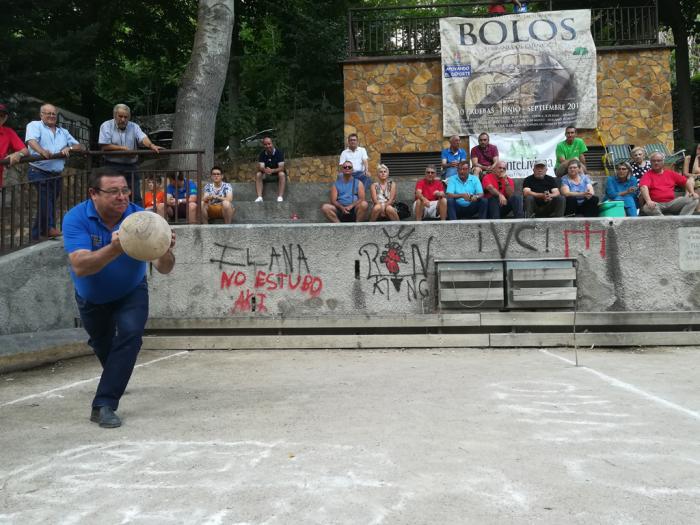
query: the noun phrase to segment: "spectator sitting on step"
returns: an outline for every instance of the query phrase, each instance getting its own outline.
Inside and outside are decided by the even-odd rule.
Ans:
[[[616,166],[616,174],[608,177],[606,181],[606,188],[604,201],[623,201],[626,216],[638,216],[638,207],[636,194],[638,189],[638,180],[632,174],[632,166],[627,162],[619,162]]]
[[[692,215],[698,203],[698,195],[694,189],[694,182],[692,178],[687,178],[676,172],[664,168],[664,154],[656,152],[650,156],[651,168],[642,178],[639,183],[640,187],[640,198],[641,212],[645,215],[659,216],[664,215]],[[675,193],[675,187],[685,189],[685,196],[676,197]]]
[[[170,219],[180,219],[186,217],[188,223],[192,224],[197,223],[197,187],[196,182],[186,178],[183,172],[178,172],[167,186],[166,191],[166,202],[156,206],[159,214]]]
[[[506,14],[506,10],[504,4],[506,0],[490,0],[490,4],[487,11],[488,11],[489,15],[496,16],[501,16]]]
[[[513,179],[507,175],[507,164],[503,161],[499,161],[496,165],[495,174],[491,173],[485,175],[482,180],[482,184],[486,198],[487,206],[487,217],[490,219],[502,219],[512,212],[513,218],[524,218],[522,195],[515,194],[515,185]]]
[[[443,179],[447,179],[452,176],[456,175],[458,170],[459,162],[467,159],[466,151],[460,147],[460,139],[459,135],[453,135],[449,140],[450,146],[442,150],[441,155],[441,162],[443,173]]]
[[[636,147],[631,150],[632,159],[630,163],[632,170],[632,175],[639,181],[645,173],[651,169],[651,165],[650,161],[646,159],[646,150],[642,147]]]
[[[544,160],[536,160],[533,167],[533,174],[525,178],[523,182],[523,190],[525,214],[527,218],[550,217],[563,217],[565,209],[565,198],[561,195],[554,177],[547,175],[547,162]]]
[[[368,190],[371,183],[371,175],[369,169],[368,155],[364,147],[359,146],[359,139],[357,133],[352,133],[347,137],[348,147],[342,151],[340,156],[339,165],[342,167],[344,163],[349,161],[353,166],[353,177],[360,180],[365,187],[365,190]]]
[[[486,173],[490,173],[494,171],[496,165],[499,160],[499,152],[497,147],[490,143],[490,138],[488,133],[483,132],[478,137],[478,145],[473,147],[470,153],[472,164],[473,173],[480,178]]]
[[[693,180],[696,191],[700,188],[700,144],[697,144],[693,153],[684,157],[683,175]],[[700,212],[700,202],[696,211]]]
[[[573,126],[568,126],[565,131],[565,140],[557,144],[556,149],[556,154],[555,173],[557,177],[561,177],[568,173],[567,171],[569,162],[574,160],[578,161],[581,167],[580,170],[584,174],[586,170],[586,163],[584,154],[588,149],[583,140],[577,137],[577,129]]]
[[[413,209],[416,222],[428,218],[435,219],[439,217],[442,221],[446,220],[447,214],[447,200],[445,195],[444,186],[441,180],[437,178],[437,173],[435,165],[431,164],[426,167],[425,173],[425,177],[417,181],[415,191],[415,199]],[[466,159],[462,161],[468,163]]]
[[[283,202],[286,179],[284,156],[282,151],[274,147],[273,141],[269,136],[265,136],[262,141],[263,149],[259,157],[259,166],[256,175],[256,190],[257,194],[256,203],[263,203],[263,180],[265,176],[274,175],[278,175],[278,193],[277,202]]]
[[[338,177],[331,187],[330,192],[330,203],[324,203],[321,208],[322,213],[329,221],[334,223],[343,222],[359,222],[365,219],[368,207],[365,197],[364,185],[357,179],[353,175],[354,165],[349,161],[345,161],[342,165],[342,175]]]
[[[392,221],[400,221],[397,211],[393,206],[396,200],[397,192],[397,185],[393,181],[389,179],[389,170],[387,166],[380,163],[377,167],[377,177],[378,181],[372,184],[370,189],[371,193],[371,199],[374,204],[370,214],[369,222],[374,222],[380,219],[384,219]]]
[[[147,179],[147,190],[144,196],[144,209],[152,211],[157,211],[157,205],[163,204],[165,199],[164,191],[162,190],[160,177],[152,177]]]
[[[223,219],[225,224],[231,224],[236,209],[232,206],[233,190],[231,184],[223,181],[223,176],[221,168],[218,165],[211,168],[210,174],[212,182],[205,185],[202,200],[202,217],[204,222],[208,222],[211,219]]]
[[[589,176],[582,172],[582,166],[580,161],[573,159],[567,163],[567,174],[562,177],[561,182],[561,191],[566,199],[566,204],[565,215],[572,215],[581,214],[586,217],[598,217],[598,198],[594,193],[593,185]]]
[[[459,166],[458,171],[458,175],[448,179],[446,193],[448,213],[449,220],[455,220],[465,218],[472,218],[477,217],[481,219],[485,219],[487,209],[485,200],[483,198],[483,189],[478,177],[469,173],[469,161],[462,161]]]

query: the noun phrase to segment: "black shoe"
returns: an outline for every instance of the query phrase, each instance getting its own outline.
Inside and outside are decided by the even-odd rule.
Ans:
[[[121,426],[121,421],[112,408],[107,406],[104,406],[98,407],[92,409],[90,420],[98,423],[101,428],[115,428]]]

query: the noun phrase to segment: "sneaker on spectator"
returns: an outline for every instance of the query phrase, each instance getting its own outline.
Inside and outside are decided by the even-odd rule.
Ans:
[[[254,202],[257,203],[261,203],[263,202],[263,198],[264,197],[260,196],[256,198]]]
[[[283,200],[284,200],[282,196],[278,196],[277,198],[277,202],[283,202]]]

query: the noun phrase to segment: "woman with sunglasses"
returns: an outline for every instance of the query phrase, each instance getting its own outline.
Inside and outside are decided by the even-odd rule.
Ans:
[[[606,183],[605,200],[618,201],[623,201],[625,212],[627,216],[638,216],[637,194],[638,188],[638,180],[632,173],[632,166],[627,162],[623,161],[616,165],[616,174],[608,177]]]

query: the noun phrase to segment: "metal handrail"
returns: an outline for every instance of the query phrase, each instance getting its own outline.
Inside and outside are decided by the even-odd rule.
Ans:
[[[41,181],[27,181],[4,185],[0,190],[0,254],[6,253],[35,244],[44,239],[33,239],[32,231],[48,233],[50,224],[56,218],[55,228],[60,231],[60,224],[65,213],[87,197],[87,186],[88,176],[92,170],[92,159],[107,156],[169,157],[173,155],[196,155],[196,169],[183,169],[175,167],[160,170],[146,169],[136,166],[126,176],[131,188],[135,190],[139,183],[155,178],[157,173],[170,174],[177,172],[185,172],[190,180],[196,173],[197,197],[197,206],[199,221],[203,221],[201,210],[203,167],[203,150],[164,150],[157,151],[148,150],[120,151],[79,151],[71,152],[68,158],[61,154],[52,155],[48,159],[37,155],[28,156],[21,159],[18,164],[24,164],[40,161],[62,159],[69,161],[76,156],[87,160],[87,166],[83,169],[70,169],[54,177],[47,177]],[[9,165],[9,159],[1,159],[0,164]],[[179,218],[176,208],[175,219]]]
[[[489,17],[488,13],[473,10],[491,5],[488,1],[467,3],[427,4],[412,6],[361,7],[348,9],[348,57],[423,55],[439,54],[440,50],[438,20],[443,17],[469,13],[470,17]],[[656,0],[637,0],[636,5],[592,8],[591,29],[594,39],[598,45],[642,45],[658,44],[658,5]],[[550,9],[583,8],[577,2],[531,1],[530,6],[539,5]],[[388,13],[396,13],[389,18]]]

